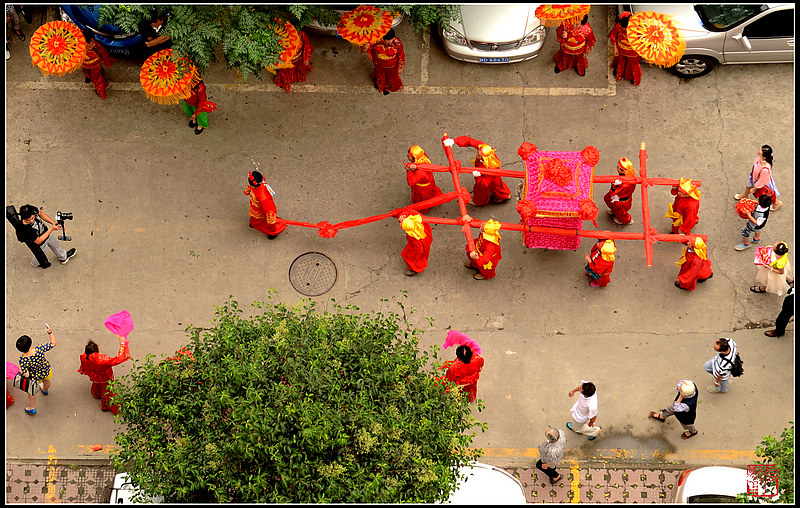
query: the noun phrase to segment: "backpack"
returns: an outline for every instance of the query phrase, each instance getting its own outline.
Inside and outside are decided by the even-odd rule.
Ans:
[[[738,377],[742,376],[744,371],[743,368],[743,361],[740,356],[738,352],[737,353],[730,371],[732,377]]]

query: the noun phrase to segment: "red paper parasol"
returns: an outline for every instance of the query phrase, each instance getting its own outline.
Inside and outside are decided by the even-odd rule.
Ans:
[[[557,26],[565,23],[569,24],[573,24],[581,21],[585,15],[589,13],[591,5],[565,4],[543,4],[535,9],[535,16],[541,21],[544,26]]]
[[[391,12],[383,10],[373,6],[361,5],[360,6],[344,15],[340,20],[337,26],[337,31],[342,38],[358,45],[364,45],[376,42],[380,39],[392,28],[393,20],[393,16]]]
[[[199,75],[195,67],[190,62],[188,58],[184,57],[179,59],[174,56],[172,49],[165,49],[152,54],[144,63],[140,73],[140,81],[149,99],[160,104],[178,104],[180,100],[188,98],[191,94],[191,86],[199,80]]]
[[[642,58],[651,63],[663,67],[670,67],[676,64],[684,54],[686,44],[682,33],[669,18],[662,14],[646,11],[631,15],[627,29],[627,37],[631,46]]]
[[[281,69],[290,68],[294,66],[293,60],[301,48],[303,43],[299,33],[295,27],[289,22],[278,22],[281,23],[270,27],[280,38],[280,44],[283,51],[280,55],[278,63],[267,67],[270,72],[274,72],[275,69]]]
[[[67,73],[77,70],[81,65],[86,55],[86,40],[77,25],[67,22],[58,20],[49,22],[39,27],[31,38],[29,48],[33,64],[39,68],[44,74],[63,76]]]

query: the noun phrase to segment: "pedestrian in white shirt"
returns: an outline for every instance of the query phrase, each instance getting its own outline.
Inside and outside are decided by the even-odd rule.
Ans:
[[[567,422],[565,426],[577,433],[589,436],[588,440],[594,440],[602,430],[599,426],[595,426],[598,410],[598,403],[595,385],[588,381],[582,380],[580,385],[569,392],[571,398],[576,392],[580,395],[571,410],[573,419],[577,424],[574,428],[572,422]]]

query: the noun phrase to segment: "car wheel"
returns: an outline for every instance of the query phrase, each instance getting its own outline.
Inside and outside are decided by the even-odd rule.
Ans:
[[[684,55],[676,65],[670,68],[670,71],[679,76],[687,78],[692,78],[702,76],[708,74],[712,70],[716,62],[711,58],[698,55]]]

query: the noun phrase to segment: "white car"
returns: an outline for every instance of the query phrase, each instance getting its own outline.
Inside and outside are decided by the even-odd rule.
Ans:
[[[676,504],[703,503],[735,503],[737,495],[748,493],[748,471],[744,469],[721,466],[710,466],[691,469],[682,472],[678,479],[673,498],[671,502]],[[756,478],[750,479],[752,486],[760,484],[761,495],[775,493],[775,488],[766,486]]]
[[[454,59],[472,63],[497,64],[519,62],[535,58],[541,51],[547,31],[535,15],[535,11],[539,4],[517,4],[495,5],[460,5],[461,21],[452,21],[447,27],[439,28],[446,52]]]
[[[526,504],[525,491],[520,481],[505,470],[486,464],[478,462],[473,462],[469,465],[461,466],[459,470],[459,476],[466,476],[466,480],[459,479],[456,489],[444,504],[464,504],[475,505],[498,504]]]
[[[686,50],[681,60],[669,70],[680,76],[689,78],[702,76],[710,72],[716,64],[789,63],[794,63],[794,4],[684,4],[677,3],[660,5],[640,4],[622,4],[617,8],[634,13],[648,11],[667,14],[682,32],[686,41]]]
[[[115,476],[110,499],[108,504],[122,504],[147,503],[164,503],[164,496],[145,496],[135,502],[132,498],[140,489],[132,484],[127,473],[120,473]]]

